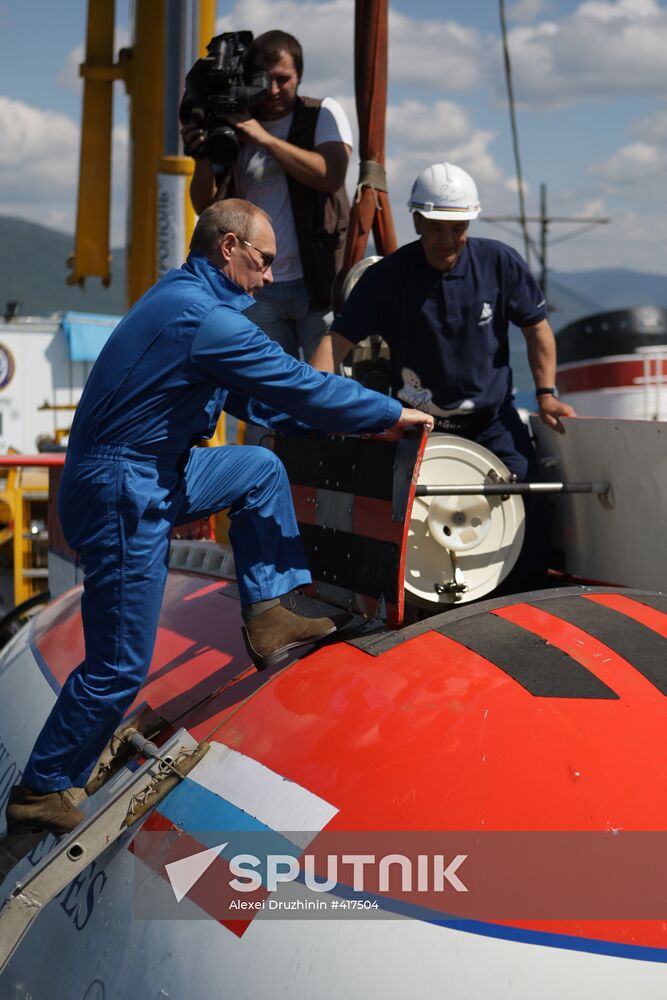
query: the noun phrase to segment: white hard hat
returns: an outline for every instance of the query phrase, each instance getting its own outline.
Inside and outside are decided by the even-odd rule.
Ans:
[[[413,185],[408,205],[411,212],[417,211],[428,220],[469,220],[477,218],[481,210],[476,186],[471,176],[461,168],[446,162],[431,165],[419,174]]]

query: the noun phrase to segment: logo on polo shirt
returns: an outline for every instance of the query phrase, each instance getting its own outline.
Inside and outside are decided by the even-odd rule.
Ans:
[[[480,317],[478,325],[484,325],[488,323],[492,320],[493,316],[493,310],[490,302],[484,302],[482,308]]]
[[[422,385],[419,375],[405,366],[401,371],[404,385],[398,390],[397,397],[408,406],[431,414],[436,417],[448,418],[460,414],[469,414],[475,407],[474,401],[470,399],[464,399],[457,406],[447,409],[443,409],[433,402],[433,392],[427,387]]]

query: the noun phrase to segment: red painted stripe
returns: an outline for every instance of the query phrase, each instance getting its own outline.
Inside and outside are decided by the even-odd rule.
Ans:
[[[169,721],[174,721],[223,688],[250,666],[241,631],[240,605],[238,601],[224,596],[224,580],[205,582],[208,577],[173,570],[169,574],[153,656],[146,683],[137,697],[135,705],[144,700]],[[47,607],[34,624],[33,640],[53,677],[62,685],[69,674],[84,657],[83,635],[80,614],[80,591],[78,587]]]
[[[617,693],[622,701],[641,698],[646,703],[647,687],[651,692],[651,702],[657,693],[653,684],[615,651],[581,629],[539,608],[524,603],[495,610],[492,613],[536,634],[567,654],[596,676]],[[619,702],[609,702],[613,705]]]
[[[297,520],[300,523],[313,525],[317,522],[315,516],[316,512],[317,489],[313,487],[292,484],[291,489],[292,497]]]
[[[168,819],[158,812],[156,810],[148,816],[141,828],[143,832],[165,832],[176,831],[177,827]],[[135,853],[134,840],[127,846],[131,853]]]
[[[130,851],[164,880],[169,881],[165,864],[205,850],[206,846],[197,841],[155,810],[148,818],[135,839],[127,846]],[[225,904],[219,893],[220,889],[228,888],[230,876],[229,863],[223,858],[218,858],[209,867],[206,877],[199,880],[187,893],[188,899],[206,913],[237,936],[241,938],[251,923],[252,917],[239,920],[218,919],[215,915]],[[179,837],[174,843],[173,857],[165,858],[162,852],[152,850],[158,839],[153,844],[150,837],[142,837],[142,834],[156,834],[175,832]],[[255,892],[254,898],[268,899],[269,891]],[[211,886],[213,882],[219,889],[212,895]],[[234,899],[234,892],[229,888],[228,896]]]
[[[643,604],[639,601],[620,594],[599,594],[595,595],[585,595],[584,599],[593,601],[617,611],[649,628],[663,637],[667,639],[667,614]]]
[[[395,613],[388,610],[387,624],[393,628],[398,628],[404,623],[405,601],[405,586],[406,558],[409,529],[418,478],[428,438],[428,434],[422,430],[419,440],[419,444],[412,469],[411,480],[408,494],[404,521],[402,525],[402,533],[397,580],[397,597]]]
[[[171,534],[171,538],[189,540],[215,540],[215,515],[209,517],[196,520],[180,525],[175,525]]]
[[[187,594],[183,599],[186,602],[198,599],[212,593],[217,593],[232,585],[230,580],[220,579],[220,580],[204,586],[195,592]]]
[[[0,455],[0,467],[6,468],[27,467],[40,467],[44,468],[51,467],[64,467],[65,459],[65,452],[59,453],[44,453],[37,455],[13,454]]]
[[[401,545],[405,524],[393,520],[393,504],[391,500],[382,500],[361,496],[355,496],[352,509],[352,530],[355,534]]]
[[[642,379],[644,375],[644,365],[642,360],[604,362],[598,361],[557,372],[557,384],[560,391],[567,392],[583,391],[604,388],[629,387],[637,387],[637,379]],[[662,376],[667,375],[667,361],[662,360]],[[655,371],[654,364],[651,372]]]

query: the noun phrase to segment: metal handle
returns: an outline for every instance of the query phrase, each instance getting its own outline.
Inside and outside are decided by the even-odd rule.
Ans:
[[[469,484],[435,485],[417,485],[415,491],[416,497],[435,496],[488,495],[510,495],[536,493],[589,493],[605,495],[609,492],[611,485],[607,482],[538,482],[534,483],[491,483]]]

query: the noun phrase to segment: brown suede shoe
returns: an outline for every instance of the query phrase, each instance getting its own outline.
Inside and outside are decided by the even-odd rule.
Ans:
[[[278,604],[246,624],[242,630],[246,648],[258,670],[264,670],[274,666],[287,658],[290,652],[301,647],[313,647],[319,642],[336,631],[341,625],[350,620],[351,615],[343,615],[338,618],[305,618],[290,611]]]
[[[15,785],[11,790],[6,811],[7,835],[12,836],[28,833],[50,832],[59,835],[71,832],[85,819],[85,815],[75,807],[67,790],[44,793],[37,792],[23,785]]]

